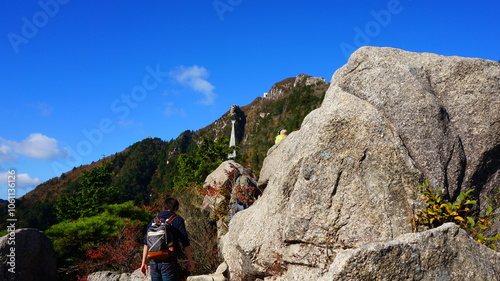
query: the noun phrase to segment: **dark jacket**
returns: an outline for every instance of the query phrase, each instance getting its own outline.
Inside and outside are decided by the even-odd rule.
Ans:
[[[185,227],[185,222],[183,218],[178,215],[171,223],[171,230],[174,241],[175,253],[177,258],[182,252],[180,247],[180,243],[184,247],[190,246],[190,242],[188,234]],[[175,213],[168,211],[161,211],[157,217],[161,219],[168,219]],[[154,220],[151,220],[146,229],[147,230],[153,224]],[[147,235],[145,235],[144,244],[147,245]]]

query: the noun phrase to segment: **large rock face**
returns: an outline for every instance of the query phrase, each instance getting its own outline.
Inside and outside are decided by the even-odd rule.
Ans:
[[[0,280],[4,280],[8,281],[15,280],[29,281],[44,280],[56,280],[57,276],[56,257],[51,242],[44,233],[36,229],[19,229],[11,234],[6,235],[0,238]]]
[[[500,92],[500,64],[492,61],[413,53],[387,48],[363,47],[353,54],[347,64],[336,72],[321,107],[306,117],[300,129],[270,149],[261,171],[259,182],[267,182],[267,187],[262,197],[249,209],[239,213],[231,221],[228,234],[224,236],[222,252],[232,274],[231,280],[252,280],[269,276],[288,276],[290,280],[314,280],[334,274],[341,280],[352,280],[338,272],[332,273],[332,261],[348,249],[354,249],[370,243],[387,241],[414,230],[414,217],[424,203],[417,187],[425,178],[436,188],[443,188],[448,197],[455,198],[459,192],[473,188],[481,195],[488,194],[500,184],[498,176],[500,131],[498,96]],[[426,272],[422,271],[416,280],[429,280]],[[463,280],[458,277],[447,280]]]
[[[418,233],[405,234],[392,241],[368,244],[359,248],[344,251],[337,256],[329,268],[329,272],[318,281],[337,280],[389,280],[393,281],[418,280],[500,280],[500,254],[478,244],[463,230],[459,229],[454,223],[447,223],[435,229]]]
[[[348,64],[339,70],[333,81],[341,90],[369,103],[395,127],[396,132],[403,142],[412,160],[433,186],[444,188],[452,199],[456,198],[461,190],[473,188],[480,192],[499,186],[498,169],[500,165],[500,122],[500,64],[493,61],[455,57],[445,57],[432,54],[417,54],[389,48],[363,48],[353,55]]]

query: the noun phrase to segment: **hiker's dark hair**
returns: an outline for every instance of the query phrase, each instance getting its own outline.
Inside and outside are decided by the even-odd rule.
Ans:
[[[163,208],[165,211],[168,210],[172,211],[174,212],[178,210],[179,206],[179,201],[174,198],[170,198],[172,197],[164,199]]]

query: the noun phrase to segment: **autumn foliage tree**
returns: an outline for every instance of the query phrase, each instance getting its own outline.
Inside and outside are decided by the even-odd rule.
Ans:
[[[59,262],[60,271],[64,273],[62,280],[73,280],[80,276],[86,276],[94,270],[116,270],[131,271],[136,265],[141,249],[140,245],[144,234],[145,228],[151,217],[150,212],[135,206],[130,202],[102,206],[103,212],[90,217],[82,217],[76,220],[67,220],[52,226],[46,232],[47,236],[52,240]]]
[[[141,261],[140,251],[142,243],[138,242],[143,238],[143,227],[140,222],[133,222],[126,220],[118,235],[103,243],[91,246],[87,250],[85,254],[86,258],[78,264],[79,271],[83,273],[81,280],[86,280],[86,276],[93,272],[104,270],[111,270],[121,272],[130,272],[140,267]]]

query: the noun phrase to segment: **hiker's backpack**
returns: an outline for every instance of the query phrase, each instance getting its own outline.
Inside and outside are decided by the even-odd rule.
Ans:
[[[173,237],[171,231],[171,224],[178,216],[174,214],[167,219],[163,219],[156,217],[153,221],[152,225],[148,228],[147,233],[148,258],[152,260],[164,260],[171,257],[175,256],[175,251]]]

